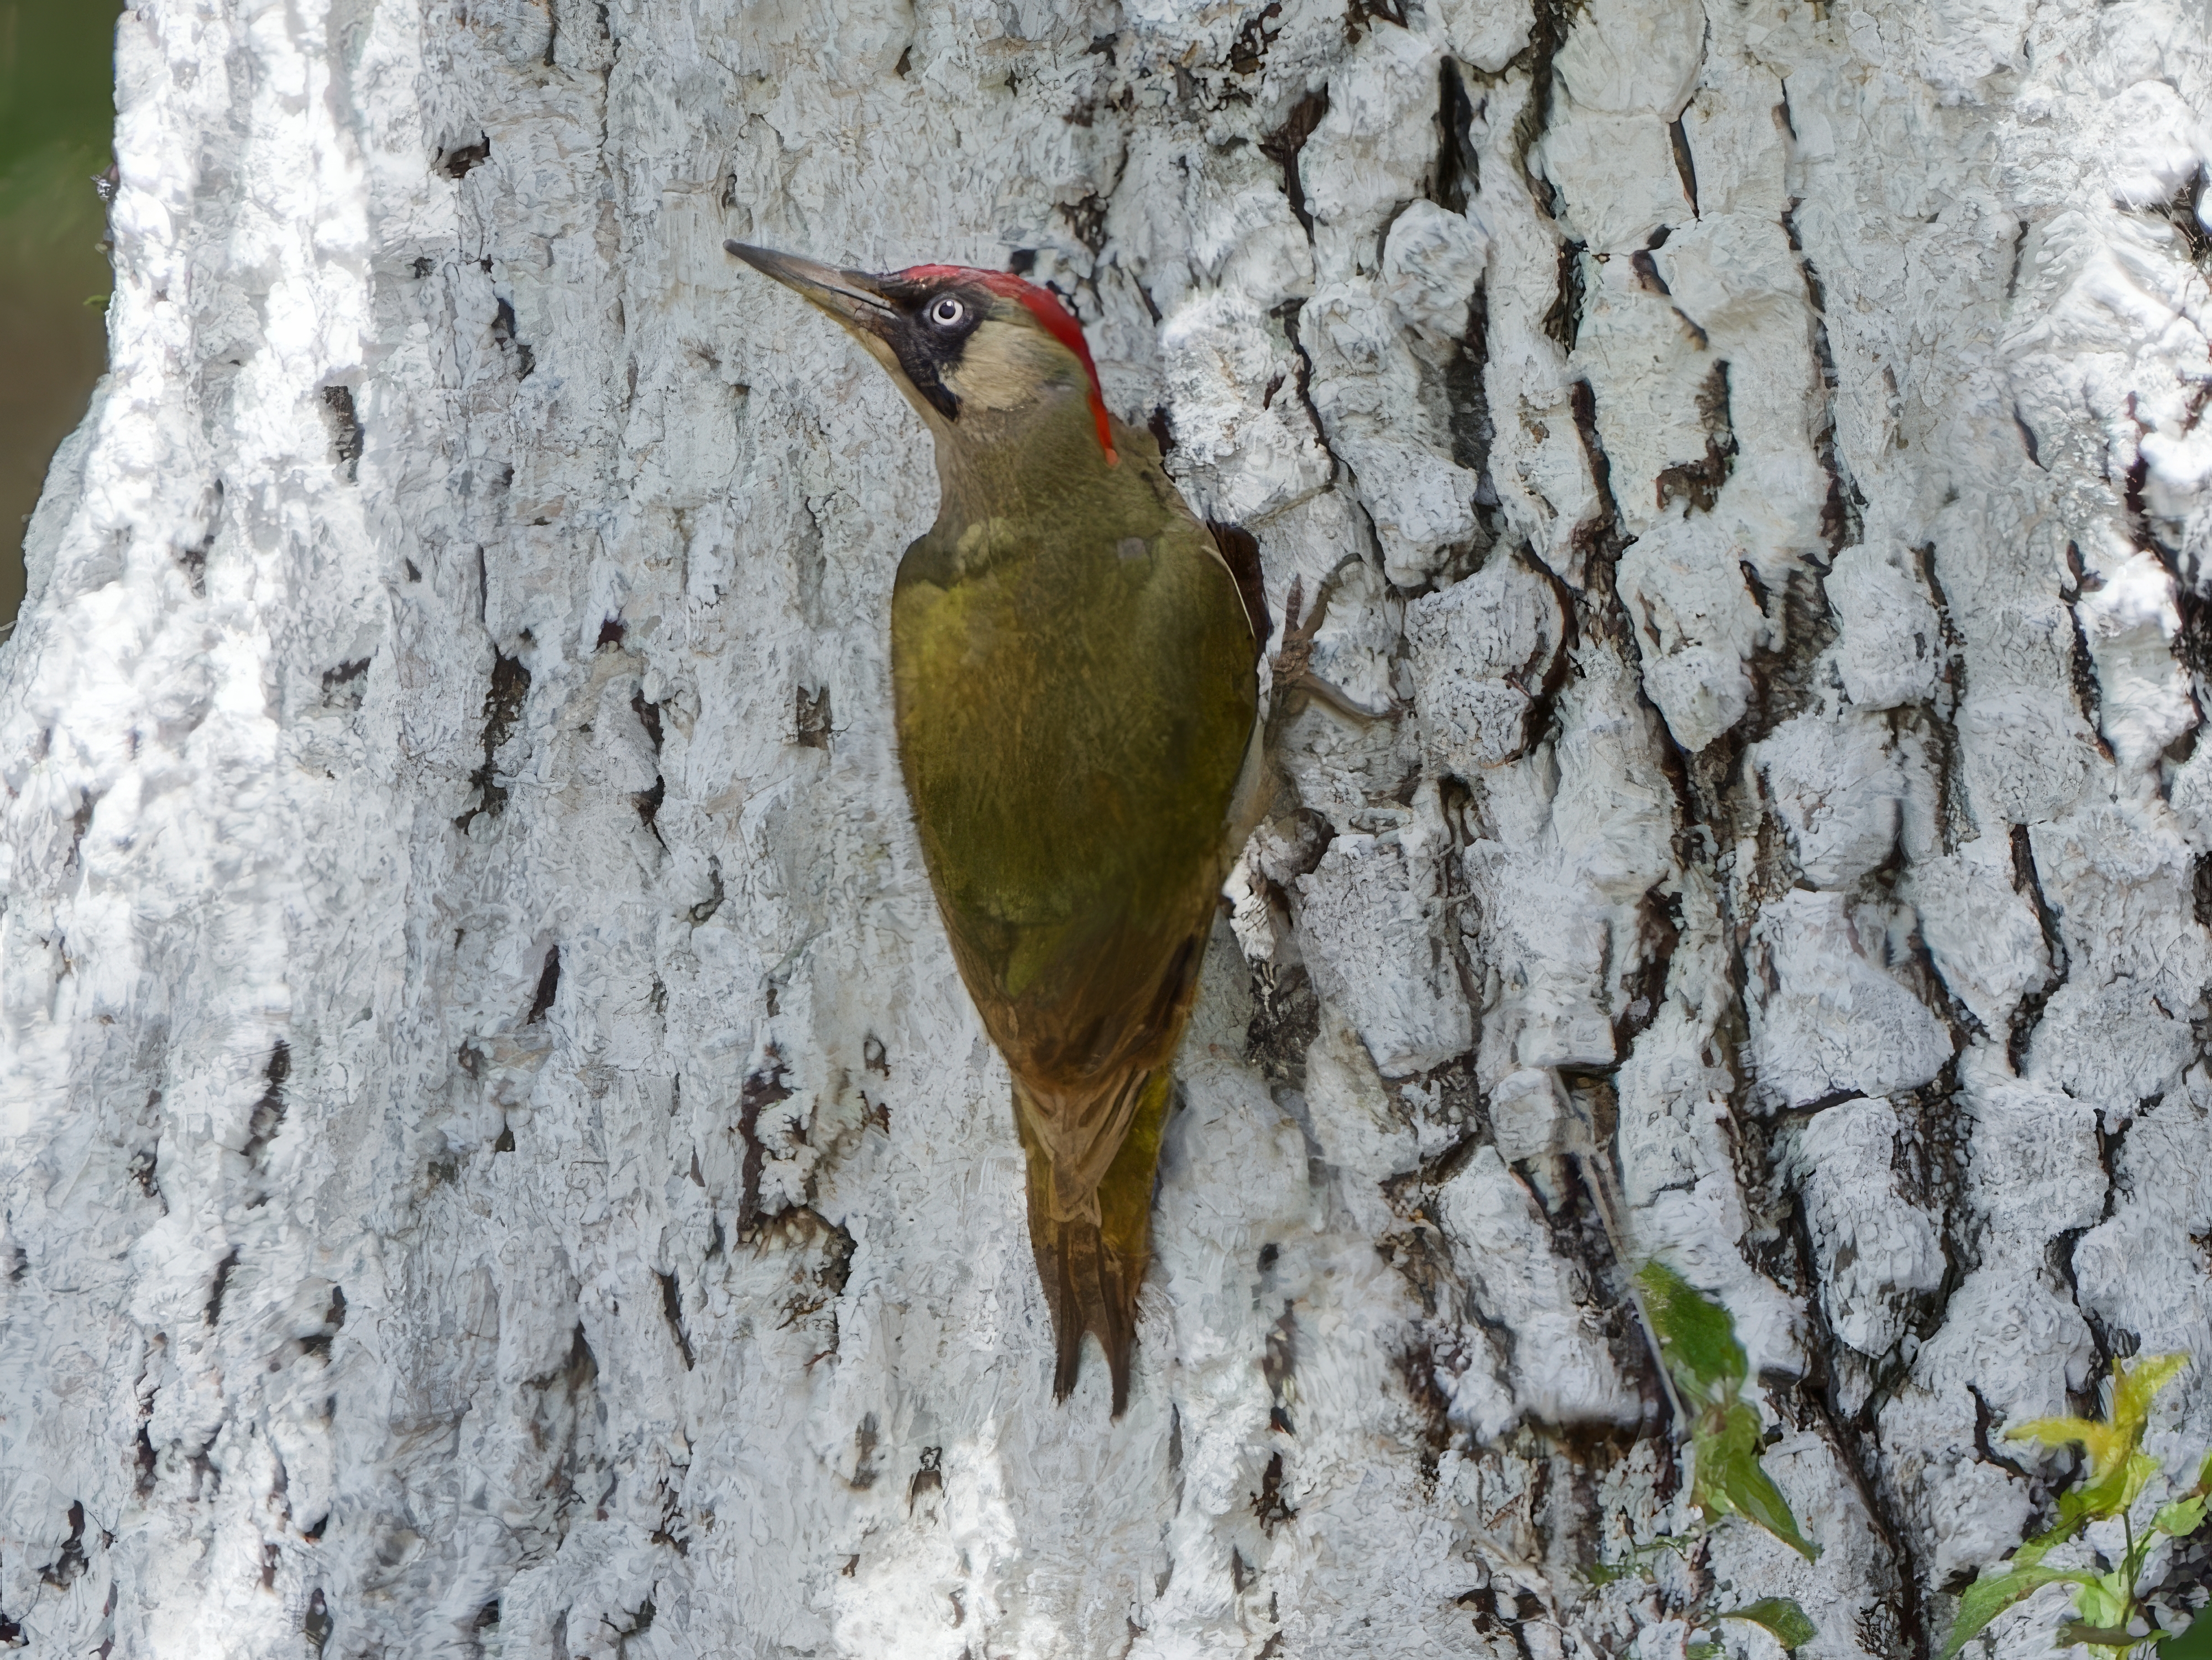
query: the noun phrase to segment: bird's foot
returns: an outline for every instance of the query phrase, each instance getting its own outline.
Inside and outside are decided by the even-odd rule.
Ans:
[[[1354,562],[1346,560],[1319,583],[1310,611],[1305,612],[1303,575],[1295,575],[1285,599],[1283,634],[1273,666],[1273,701],[1278,709],[1287,709],[1293,696],[1313,698],[1346,718],[1363,724],[1396,720],[1407,712],[1407,705],[1394,698],[1378,708],[1362,704],[1313,668],[1312,662],[1316,637],[1346,566]]]

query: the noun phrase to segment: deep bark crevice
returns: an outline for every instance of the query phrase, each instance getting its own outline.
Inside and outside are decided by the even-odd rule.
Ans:
[[[500,817],[505,811],[509,797],[508,788],[496,781],[497,757],[520,715],[532,684],[531,672],[520,659],[495,651],[494,666],[483,702],[483,762],[471,775],[470,782],[477,794],[477,801],[453,822],[465,836],[478,816]]]
[[[1711,512],[1733,471],[1739,448],[1729,403],[1729,362],[1717,362],[1698,389],[1696,400],[1699,421],[1705,435],[1705,454],[1698,461],[1676,464],[1662,470],[1656,479],[1656,504],[1662,512],[1678,500],[1688,502],[1684,512]]]
[[[1906,1526],[1884,1489],[1880,1438],[1874,1416],[1875,1395],[1856,1421],[1844,1408],[1835,1374],[1826,1357],[1843,1351],[1841,1341],[1829,1327],[1819,1291],[1820,1279],[1810,1229],[1802,1201],[1790,1195],[1786,1238],[1795,1262],[1798,1302],[1814,1338],[1807,1347],[1812,1365],[1790,1389],[1801,1413],[1814,1426],[1846,1473],[1881,1546],[1888,1572],[1887,1582],[1875,1588],[1890,1599],[1887,1606],[1878,1603],[1865,1634],[1879,1639],[1878,1653],[1928,1660],[1937,1651],[1937,1633],[1923,1604],[1920,1572],[1906,1542]]]
[[[1598,512],[1577,524],[1570,542],[1579,560],[1584,607],[1593,623],[1603,623],[1591,631],[1628,653],[1634,650],[1626,615],[1619,598],[1614,573],[1620,555],[1635,539],[1625,531],[1612,483],[1612,465],[1598,428],[1595,392],[1587,379],[1577,379],[1569,385],[1570,407],[1597,502]]]
[[[1295,217],[1310,240],[1313,233],[1313,217],[1308,207],[1299,162],[1301,150],[1329,110],[1329,93],[1326,83],[1308,92],[1291,106],[1282,124],[1259,141],[1259,149],[1282,170],[1284,192]]]
[[[1559,208],[1558,192],[1548,179],[1530,170],[1529,155],[1550,125],[1556,81],[1554,64],[1575,12],[1579,9],[1578,0],[1533,0],[1533,15],[1528,43],[1508,71],[1525,66],[1531,80],[1528,100],[1516,120],[1511,136],[1511,151],[1516,169],[1547,219],[1557,220]]]
[[[1334,486],[1349,471],[1330,444],[1327,429],[1311,395],[1312,358],[1300,337],[1299,323],[1305,301],[1293,298],[1273,308],[1270,314],[1281,325],[1285,339],[1298,360],[1293,380],[1294,392],[1309,420],[1316,444],[1329,459],[1329,486]]]
[[[1438,148],[1429,198],[1449,213],[1466,214],[1470,200],[1481,195],[1480,157],[1470,135],[1474,112],[1456,61],[1447,55],[1439,71]]]
[[[1571,356],[1577,349],[1585,293],[1585,279],[1582,264],[1588,253],[1587,246],[1578,240],[1563,240],[1559,247],[1554,300],[1542,319],[1542,330]]]
[[[1821,534],[1831,561],[1845,548],[1857,544],[1863,537],[1862,513],[1868,502],[1847,468],[1838,449],[1836,421],[1838,370],[1828,331],[1826,288],[1813,261],[1803,247],[1795,217],[1798,201],[1794,199],[1781,221],[1790,249],[1796,258],[1809,308],[1810,344],[1822,392],[1820,412],[1813,436],[1814,452],[1829,483],[1820,517]]]
[[[736,1232],[739,1243],[752,1243],[757,1240],[763,1219],[760,1188],[766,1161],[766,1146],[759,1134],[759,1117],[764,1108],[792,1098],[787,1068],[777,1047],[769,1045],[758,1068],[747,1078],[741,1092],[737,1131],[743,1143],[742,1186]]]
[[[2009,834],[2014,890],[2031,899],[2043,938],[2049,966],[2045,982],[2025,994],[2012,1015],[2008,1038],[2008,1058],[2016,1075],[2027,1077],[2030,1049],[2044,1011],[2051,998],[2068,982],[2071,964],[2057,913],[2045,898],[2027,825],[2014,824]]]

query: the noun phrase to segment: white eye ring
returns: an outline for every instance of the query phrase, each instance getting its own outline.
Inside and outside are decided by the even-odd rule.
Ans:
[[[930,307],[927,314],[929,320],[939,328],[949,328],[957,325],[967,316],[967,308],[962,301],[950,295],[941,297]]]

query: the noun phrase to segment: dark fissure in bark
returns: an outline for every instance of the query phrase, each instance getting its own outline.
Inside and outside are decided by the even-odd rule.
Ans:
[[[1668,891],[1664,881],[1648,890],[1637,907],[1636,966],[1622,977],[1626,1000],[1623,1013],[1613,1024],[1615,1055],[1625,1061],[1636,1037],[1650,1025],[1662,1006],[1674,953],[1680,941],[1684,917],[1680,893]]]
[[[73,1500],[67,1512],[70,1531],[55,1560],[40,1570],[41,1582],[58,1590],[66,1590],[88,1568],[88,1560],[84,1548],[85,1513],[82,1502]]]
[[[1300,963],[1281,967],[1263,964],[1254,969],[1252,989],[1255,1006],[1246,1035],[1246,1059],[1272,1084],[1302,1089],[1304,1082],[1306,1050],[1318,1033],[1320,1005],[1307,969]]]
[[[1874,1588],[1887,1594],[1860,1623],[1862,1635],[1877,1652],[1911,1655],[1927,1660],[1936,1651],[1917,1571],[1904,1542],[1905,1532],[1880,1483],[1880,1444],[1871,1424],[1856,1424],[1843,1412],[1836,1377],[1826,1360],[1842,1343],[1830,1327],[1818,1290],[1817,1261],[1803,1207],[1792,1195],[1787,1240],[1794,1253],[1798,1298],[1813,1335],[1807,1347],[1811,1365],[1806,1376],[1777,1394],[1786,1394],[1796,1405],[1799,1415],[1815,1423],[1850,1478],[1881,1547],[1887,1583]],[[1866,1412],[1870,1416],[1880,1395],[1870,1395]]]
[[[828,750],[832,735],[832,718],[830,694],[829,687],[811,688],[802,685],[795,690],[795,739],[799,746]]]
[[[2015,1073],[2025,1078],[2031,1043],[2050,998],[2066,983],[2071,965],[2057,915],[2043,894],[2028,827],[2016,824],[2009,831],[2014,891],[2030,897],[2044,938],[2050,966],[2045,982],[2025,994],[2011,1017],[2007,1054]]]
[[[684,1323],[680,1286],[676,1274],[655,1272],[660,1292],[662,1311],[679,1350],[684,1367],[687,1371],[694,1369],[696,1363],[692,1347]]]
[[[283,1122],[287,1109],[283,1091],[290,1072],[289,1046],[281,1039],[275,1043],[264,1071],[264,1092],[253,1108],[249,1120],[248,1136],[241,1150],[252,1167],[258,1172],[265,1169],[267,1148]]]
[[[1376,22],[1389,23],[1402,29],[1408,26],[1404,0],[1346,0],[1344,25],[1346,46],[1355,46]]]
[[[1299,165],[1299,153],[1329,109],[1329,94],[1326,84],[1305,94],[1292,106],[1283,124],[1260,141],[1259,149],[1282,169],[1285,192],[1291,210],[1309,238],[1312,236],[1313,219],[1307,204]]]
[[[1544,332],[1571,356],[1577,347],[1585,294],[1583,261],[1588,252],[1585,245],[1577,240],[1562,241],[1559,249],[1555,296],[1540,323]]]
[[[665,777],[657,769],[653,782],[647,790],[634,793],[631,800],[642,824],[665,851],[666,844],[658,828],[657,815],[667,795]],[[646,701],[641,685],[632,695],[631,708],[650,743],[657,764],[665,742],[660,704]],[[826,691],[823,695],[823,706],[826,712]]]
[[[1619,601],[1614,573],[1620,556],[1634,538],[1626,533],[1612,485],[1612,468],[1598,427],[1594,392],[1587,380],[1577,380],[1569,386],[1571,409],[1599,504],[1598,514],[1576,526],[1570,544],[1579,556],[1587,613],[1596,626],[1589,631],[1610,639],[1625,652],[1633,652],[1627,617]]]
[[[1531,76],[1530,95],[1513,130],[1511,139],[1514,162],[1545,216],[1556,220],[1559,206],[1557,192],[1549,181],[1530,172],[1528,155],[1547,129],[1556,82],[1554,60],[1565,39],[1575,0],[1534,0],[1529,43],[1522,53]]]
[[[1477,565],[1505,536],[1509,528],[1491,471],[1491,456],[1496,430],[1486,392],[1489,317],[1486,289],[1478,288],[1469,301],[1466,328],[1443,362],[1440,380],[1447,410],[1452,461],[1476,477],[1474,502],[1478,528],[1464,556],[1438,575],[1438,587],[1465,573],[1455,567]]]
[[[210,1329],[219,1325],[228,1280],[240,1261],[240,1252],[234,1246],[216,1265],[212,1279],[210,1294],[204,1310],[204,1321]]]
[[[2142,1347],[2139,1335],[2130,1329],[2111,1326],[2081,1299],[2074,1257],[2079,1242],[2091,1229],[2113,1219],[2122,1186],[2117,1158],[2127,1130],[2109,1130],[2103,1109],[2092,1113],[2091,1122],[2100,1168],[2105,1179],[2105,1195],[2098,1218],[2088,1225],[2063,1231],[2050,1241],[2047,1259],[2051,1275],[2076,1308],[2090,1334],[2094,1360],[2079,1389],[2069,1389],[2070,1409],[2084,1418],[2099,1415],[2103,1381],[2112,1376],[2115,1359],[2133,1358]],[[2142,1105],[2141,1110],[2153,1110],[2163,1098],[2155,1096]]]
[[[512,353],[517,380],[527,379],[534,372],[534,350],[518,337],[516,317],[510,301],[501,297],[496,303],[491,331],[493,341],[503,354]]]
[[[1683,123],[1678,116],[1669,125],[1670,144],[1680,181],[1694,217],[1701,217],[1695,165]]]
[[[1446,56],[1440,70],[1439,136],[1437,159],[1430,192],[1431,199],[1450,213],[1464,214],[1471,198],[1480,192],[1480,158],[1471,137],[1474,109],[1456,62]]]
[[[541,1023],[553,1006],[557,995],[560,979],[560,949],[557,942],[549,947],[525,1024],[531,1025]]]
[[[1981,1217],[1966,1196],[1972,1123],[1957,1099],[1958,1062],[1955,1055],[1930,1084],[1889,1097],[1901,1128],[1893,1149],[1892,1171],[1906,1200],[1936,1214],[1946,1267],[1936,1291],[1911,1300],[1907,1329],[1923,1342],[1938,1332],[1948,1317],[1950,1301],[1969,1273],[1980,1264]],[[1878,1390],[1863,1415],[1863,1427],[1871,1435],[1882,1395]],[[1898,1382],[1910,1372],[1900,1353],[1898,1359]]]
[[[718,856],[710,854],[708,858],[709,891],[707,897],[691,905],[687,912],[694,927],[706,923],[720,908],[726,897],[726,889]]]
[[[2069,678],[2076,704],[2088,727],[2101,757],[2108,761],[2113,758],[2112,750],[2101,731],[2101,688],[2093,656],[2077,606],[2069,602],[2067,608],[2072,634],[2069,657]]]
[[[488,160],[491,147],[488,136],[480,136],[479,139],[472,143],[447,148],[440,152],[434,164],[437,172],[452,179],[462,179],[477,166]]]
[[[322,397],[332,430],[332,463],[343,469],[348,483],[357,479],[358,463],[363,453],[363,436],[352,387],[340,385],[323,387]]]
[[[1717,362],[1696,393],[1696,406],[1705,438],[1705,453],[1699,460],[1671,465],[1658,473],[1656,483],[1657,506],[1663,511],[1678,500],[1686,501],[1688,511],[1711,512],[1731,473],[1740,447],[1733,428],[1729,392],[1729,363]]]
[[[322,702],[325,707],[345,707],[357,708],[362,705],[366,690],[365,678],[373,659],[365,657],[343,662],[324,672],[320,678]]]
[[[580,1322],[574,1327],[570,1351],[556,1369],[526,1381],[538,1396],[532,1405],[531,1436],[536,1446],[558,1445],[557,1461],[543,1487],[539,1510],[530,1526],[557,1541],[565,1537],[577,1515],[593,1504],[581,1481],[604,1465],[598,1444],[599,1411],[597,1359]],[[611,1473],[593,1506],[598,1519],[605,1519],[607,1500],[612,1497],[616,1479]]]
[[[1243,77],[1257,72],[1263,67],[1268,51],[1279,30],[1279,24],[1271,30],[1267,26],[1280,17],[1282,9],[1279,0],[1270,0],[1270,3],[1247,20],[1231,43],[1225,60],[1228,70]]]
[[[1826,599],[1824,571],[1811,566],[1791,570],[1785,577],[1779,599],[1780,618],[1774,616],[1774,599],[1746,566],[1747,581],[1759,601],[1781,644],[1755,650],[1749,664],[1754,690],[1748,714],[1735,730],[1741,744],[1747,745],[1765,738],[1783,723],[1818,705],[1822,693],[1817,677],[1820,657],[1839,635],[1839,624]]]
[[[1844,548],[1857,544],[1862,535],[1861,514],[1867,502],[1845,468],[1838,449],[1834,408],[1838,378],[1827,327],[1824,285],[1810,258],[1805,254],[1794,216],[1795,200],[1781,218],[1790,247],[1796,257],[1810,306],[1811,347],[1821,380],[1823,399],[1820,422],[1814,435],[1814,452],[1830,483],[1821,512],[1821,531],[1831,560]]]
[[[760,1188],[765,1161],[765,1147],[758,1134],[758,1119],[763,1108],[792,1098],[787,1068],[779,1049],[772,1044],[765,1050],[761,1067],[746,1079],[741,1089],[738,1131],[744,1146],[740,1198],[736,1231],[739,1243],[752,1243],[757,1238],[762,1220]]]
[[[2205,184],[2205,172],[2200,167],[2166,201],[2148,210],[2149,215],[2163,220],[2175,230],[2188,258],[2201,270],[2212,270],[2212,239],[2198,216],[2197,203]],[[2021,235],[2024,242],[2027,227],[2023,221]]]
[[[1294,382],[1295,393],[1310,422],[1316,443],[1329,458],[1331,484],[1334,483],[1346,469],[1329,444],[1326,428],[1313,401],[1310,390],[1312,358],[1300,340],[1299,322],[1304,301],[1294,298],[1274,307],[1270,314],[1282,325],[1286,341],[1298,357]]]
[[[1105,225],[1109,210],[1109,203],[1094,192],[1086,195],[1075,203],[1060,204],[1055,209],[1067,222],[1071,232],[1080,244],[1095,256],[1102,252],[1106,240]]]
[[[495,652],[495,663],[483,703],[483,763],[471,775],[471,782],[478,793],[477,803],[454,819],[455,827],[465,834],[479,814],[498,817],[502,814],[510,792],[495,780],[496,757],[520,716],[532,684],[531,672],[520,659]]]
[[[174,557],[185,573],[192,594],[197,599],[206,598],[205,570],[221,522],[227,487],[218,476],[203,494],[198,529],[188,542],[177,548]]]

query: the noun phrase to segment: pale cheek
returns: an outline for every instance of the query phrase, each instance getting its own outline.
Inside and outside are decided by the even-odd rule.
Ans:
[[[1050,360],[1024,337],[1004,338],[997,326],[987,327],[970,341],[960,363],[943,377],[945,385],[968,407],[1008,410],[1030,403],[1059,378]]]

